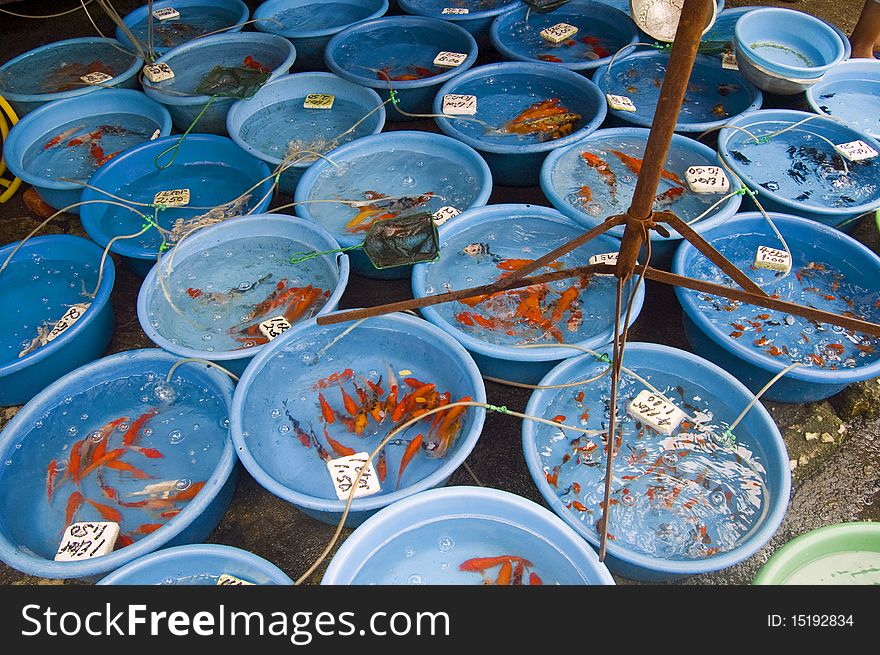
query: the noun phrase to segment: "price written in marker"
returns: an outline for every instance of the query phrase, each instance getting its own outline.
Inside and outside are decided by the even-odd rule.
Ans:
[[[167,63],[156,63],[154,64],[148,64],[143,67],[143,74],[151,82],[157,83],[174,77],[174,72]]]
[[[155,194],[153,203],[158,205],[173,206],[184,206],[189,204],[191,196],[189,188],[179,189],[161,191]]]
[[[367,462],[369,455],[366,451],[331,460],[326,463],[336,493],[339,500],[346,500],[351,492],[352,487],[359,471]],[[381,486],[371,461],[366,467],[354,493],[355,498],[372,495],[381,491]]]
[[[440,226],[461,213],[458,209],[452,206],[444,206],[437,210],[433,215],[433,220],[436,226]]]
[[[544,29],[540,31],[540,36],[545,40],[551,43],[556,44],[560,43],[572,37],[578,32],[578,28],[572,25],[562,22],[561,22]]]
[[[47,343],[52,341],[63,333],[78,321],[81,316],[83,315],[91,304],[78,304],[69,308],[48,334],[46,340]]]
[[[686,170],[685,175],[687,183],[691,191],[698,194],[719,193],[724,193],[729,191],[730,187],[729,181],[722,168],[715,166],[691,166]]]
[[[114,522],[81,522],[70,524],[66,529],[54,560],[64,562],[79,561],[105,555],[113,551],[120,529],[118,524]]]
[[[466,54],[447,51],[440,51],[433,60],[433,65],[440,67],[453,68],[462,64],[467,58]]]
[[[729,70],[739,70],[736,56],[732,53],[724,53],[722,57],[722,68]]]
[[[173,19],[181,17],[179,11],[171,7],[167,7],[158,9],[152,11],[153,17],[161,21]]]
[[[849,160],[855,162],[873,158],[878,156],[878,152],[868,144],[861,140],[857,140],[851,142],[835,145],[835,150],[840,154]]]
[[[306,109],[317,109],[328,110],[332,108],[335,100],[335,96],[331,94],[313,93],[314,94],[309,94],[305,97],[303,107]]]
[[[282,315],[265,320],[259,324],[259,331],[270,341],[279,336],[292,326]]]
[[[635,105],[629,97],[625,96],[610,94],[606,94],[606,98],[610,108],[613,110],[629,112],[637,112]]]
[[[788,252],[762,245],[757,248],[754,263],[754,267],[784,272],[788,272],[791,267],[791,258]]]
[[[450,115],[475,115],[477,108],[477,97],[473,95],[455,94],[445,94],[443,98],[442,113]]]
[[[629,404],[626,412],[635,419],[642,422],[661,434],[670,435],[679,425],[685,416],[683,411],[665,399],[644,388]]]
[[[467,8],[447,7],[442,9],[441,14],[444,15],[465,15],[469,14],[469,9]]]
[[[98,85],[105,84],[114,79],[111,75],[98,71],[80,77],[81,81],[90,85]]]
[[[217,581],[216,586],[253,586],[254,583],[240,579],[240,578],[224,573],[219,578]]]

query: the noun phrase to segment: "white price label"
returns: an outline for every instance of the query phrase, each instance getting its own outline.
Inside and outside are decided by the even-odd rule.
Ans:
[[[97,85],[104,84],[114,79],[111,75],[98,71],[80,77],[81,81],[90,85]]]
[[[569,24],[560,22],[543,30],[541,30],[540,35],[543,39],[551,43],[556,44],[560,43],[570,38],[578,32],[578,28]]]
[[[339,500],[346,500],[351,492],[352,487],[359,471],[363,468],[369,457],[369,453],[363,452],[339,458],[326,462],[337,496]],[[381,486],[371,461],[366,467],[354,493],[355,498],[372,495],[381,491]]]
[[[462,64],[467,58],[466,54],[447,51],[441,51],[436,56],[432,63],[436,66],[450,68],[456,67]]]
[[[843,156],[852,161],[860,161],[873,158],[878,156],[878,152],[862,140],[856,140],[856,141],[835,145],[835,150]]]
[[[722,68],[729,70],[738,70],[738,63],[735,54],[731,53],[724,53],[722,57]]]
[[[788,272],[791,267],[791,257],[786,251],[765,246],[762,245],[757,249],[754,262],[754,267],[784,272]]]
[[[433,215],[433,220],[436,226],[440,226],[461,213],[458,209],[452,206],[444,206],[437,210]]]
[[[609,252],[607,253],[601,253],[590,257],[588,262],[590,265],[603,264],[616,265],[618,258],[618,252]],[[611,275],[613,274],[601,273],[597,273],[597,275]]]
[[[87,310],[90,304],[78,304],[69,308],[49,333],[46,340],[47,344],[62,334],[74,324]]]
[[[148,64],[143,67],[143,74],[148,80],[155,83],[170,79],[174,77],[174,72],[167,63],[157,63],[153,64]]]
[[[265,320],[259,324],[259,331],[270,341],[279,336],[292,326],[282,315]]]
[[[179,11],[171,7],[167,7],[158,9],[152,11],[153,17],[161,21],[173,19],[181,17]]]
[[[465,8],[447,7],[442,9],[441,14],[444,15],[465,15],[469,14],[469,9]]]
[[[249,585],[253,587],[254,583],[247,581],[241,579],[231,575],[223,573],[219,578],[215,586],[242,586]]]
[[[684,412],[670,402],[648,390],[644,389],[628,404],[627,413],[637,420],[646,424],[656,431],[666,435],[671,435],[685,417]]]
[[[191,196],[190,191],[187,187],[183,189],[165,190],[155,194],[153,202],[155,204],[169,206],[184,206],[189,204]]]
[[[729,181],[722,168],[715,166],[691,166],[686,170],[685,175],[687,183],[691,191],[698,194],[715,193],[724,193],[729,191],[730,187]]]
[[[160,137],[161,131],[160,129],[156,129],[153,134],[150,138],[151,141],[156,139]]]
[[[313,93],[314,94],[309,94],[305,97],[303,107],[307,109],[323,109],[328,110],[332,108],[335,100],[335,96],[331,94]]]
[[[473,95],[455,94],[445,94],[443,98],[442,113],[450,115],[475,115],[477,108],[477,97]]]
[[[60,545],[54,559],[56,561],[79,561],[105,555],[113,551],[120,529],[118,524],[114,522],[79,522],[71,524],[66,528]]]
[[[636,108],[632,101],[629,97],[611,94],[606,94],[606,98],[610,108],[613,110],[631,112],[637,112]]]

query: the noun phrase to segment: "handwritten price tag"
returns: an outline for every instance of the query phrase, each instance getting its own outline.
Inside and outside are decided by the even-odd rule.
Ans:
[[[444,15],[465,15],[469,14],[469,9],[463,8],[448,7],[442,9],[441,14]]]
[[[789,271],[791,267],[791,256],[785,251],[761,245],[757,250],[754,262],[754,267],[785,272]]]
[[[160,129],[156,129],[150,138],[151,141],[156,139],[160,137],[161,131]]]
[[[648,390],[644,389],[628,404],[627,413],[635,419],[644,423],[661,434],[670,435],[679,425],[685,416],[684,412],[663,398],[654,394]]]
[[[174,72],[167,63],[157,63],[153,64],[148,64],[143,67],[143,74],[148,80],[155,83],[170,79],[174,77]]]
[[[444,206],[437,210],[433,215],[433,220],[436,226],[440,226],[449,220],[457,216],[461,213],[458,209],[452,206]]]
[[[446,94],[443,98],[442,113],[452,115],[475,115],[477,108],[477,97],[473,95],[453,94]]]
[[[219,578],[215,586],[240,586],[249,585],[253,587],[254,583],[246,581],[231,575],[223,573]]]
[[[74,324],[87,310],[90,304],[79,304],[70,307],[52,329],[47,336],[46,343],[50,342],[62,334]]]
[[[102,72],[94,72],[80,77],[81,81],[90,85],[97,85],[104,84],[114,79],[112,76]]]
[[[637,111],[635,106],[629,97],[611,94],[606,94],[606,98],[611,109],[619,111],[633,112]]]
[[[307,109],[322,109],[327,110],[331,109],[334,103],[335,95],[329,94],[313,93],[315,94],[308,94],[305,98],[303,107]]]
[[[852,161],[860,161],[873,158],[878,156],[878,152],[865,142],[857,139],[856,141],[835,145],[835,150],[843,156]]]
[[[59,547],[54,559],[56,561],[79,561],[105,555],[113,551],[120,529],[118,524],[114,522],[80,522],[69,525],[66,529]]]
[[[259,324],[259,331],[270,341],[279,336],[292,326],[282,315],[265,320]]]
[[[722,68],[729,70],[739,70],[736,56],[732,53],[724,53],[722,57]]]
[[[729,191],[730,187],[729,181],[722,168],[715,166],[691,166],[686,170],[685,175],[687,183],[691,191],[701,194],[714,193],[724,193]]]
[[[607,253],[603,253],[591,256],[588,261],[589,265],[602,264],[616,265],[618,258],[618,252],[609,252]],[[613,274],[601,273],[597,273],[597,275],[608,276]]]
[[[551,43],[556,44],[560,43],[570,38],[578,32],[578,28],[572,25],[562,22],[544,29],[540,32],[540,36],[545,40]]]
[[[369,456],[368,452],[362,452],[328,461],[327,465],[338,499],[343,500],[347,499],[358,473],[367,461]],[[354,493],[354,498],[375,494],[382,490],[372,462],[367,465]]]
[[[179,11],[171,7],[167,7],[154,10],[152,12],[153,17],[161,21],[173,19],[181,17]]]
[[[433,60],[433,64],[440,67],[453,68],[462,64],[467,58],[466,54],[447,51],[440,51]]]
[[[184,206],[189,204],[191,196],[189,188],[179,189],[161,191],[155,194],[153,203],[168,206]]]

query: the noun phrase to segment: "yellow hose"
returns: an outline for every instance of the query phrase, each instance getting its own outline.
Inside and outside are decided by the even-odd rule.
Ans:
[[[15,112],[6,100],[0,95],[0,141],[4,141],[7,139],[10,127],[15,125],[19,120]],[[20,178],[14,177],[11,181],[4,178],[0,177],[0,203],[4,203],[12,197],[20,186],[21,182]],[[0,176],[6,171],[6,164],[2,157],[2,149],[0,149]],[[5,190],[1,189],[6,186]]]

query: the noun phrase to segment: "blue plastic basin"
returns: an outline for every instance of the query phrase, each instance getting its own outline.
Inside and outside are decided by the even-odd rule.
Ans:
[[[114,200],[108,193],[136,203],[153,203],[157,192],[188,188],[191,196],[189,205],[157,210],[157,224],[169,231],[178,219],[186,220],[204,214],[212,208],[235,200],[244,194],[251,196],[231,217],[252,211],[257,214],[267,207],[271,199],[273,182],[267,166],[241,149],[229,139],[213,135],[191,134],[184,139],[171,166],[160,170],[155,163],[157,157],[178,142],[180,136],[171,136],[142,144],[111,160],[92,177],[82,196],[83,202],[98,200]],[[98,202],[82,206],[81,218],[84,229],[100,246],[107,246],[115,236],[136,234],[143,228],[144,220],[141,215],[116,205]],[[157,230],[151,228],[138,238],[116,240],[110,250],[124,256],[127,264],[138,274],[145,275],[155,263],[162,239]],[[136,210],[152,216],[153,209],[131,204]],[[160,165],[170,162],[173,152],[162,155]]]
[[[388,10],[388,0],[344,0],[333,2],[323,2],[316,0],[268,0],[260,5],[254,14],[256,29],[288,38],[296,48],[298,57],[294,67],[298,70],[326,70],[324,53],[327,44],[334,35],[354,24],[383,16]]]
[[[294,197],[297,213],[304,218],[314,221],[329,231],[343,248],[363,243],[369,221],[394,212],[383,211],[365,216],[361,222],[348,226],[365,207],[355,208],[326,200],[346,200],[364,202],[370,191],[392,197],[410,196],[415,206],[396,213],[402,215],[427,210],[434,212],[445,206],[452,206],[460,211],[487,203],[492,190],[492,176],[486,163],[475,150],[461,142],[439,134],[410,131],[396,131],[362,138],[333,150],[305,171]],[[371,278],[386,279],[399,279],[410,276],[411,266],[377,269],[362,250],[350,250],[349,254],[353,271]]]
[[[455,3],[451,3],[447,0],[399,0],[400,9],[409,14],[437,18],[451,22],[467,30],[481,45],[488,42],[490,25],[496,17],[519,6],[519,0],[460,0]],[[467,14],[443,14],[443,10],[449,7],[468,10]]]
[[[559,336],[547,334],[545,325],[539,327],[514,314],[522,298],[519,291],[502,294],[473,305],[457,302],[425,307],[421,310],[424,317],[447,332],[468,349],[484,375],[534,385],[562,359],[579,354],[577,350],[563,346],[542,348],[517,348],[518,343],[558,344],[560,336],[566,342],[594,349],[604,348],[613,339],[614,277],[596,275],[584,289],[576,278],[546,285],[547,294],[541,302],[541,315],[551,323],[554,309],[568,289],[577,288],[577,306],[563,312],[553,325]],[[539,206],[503,204],[471,209],[440,227],[441,257],[437,262],[414,265],[412,283],[414,297],[429,296],[446,291],[448,284],[454,290],[493,282],[505,273],[505,261],[512,259],[535,259],[581,234],[583,230],[578,223],[554,210]],[[566,268],[587,265],[591,256],[619,250],[620,240],[603,234],[559,261]],[[637,318],[644,299],[644,286],[640,285],[636,293],[630,323]],[[473,243],[487,245],[490,252],[474,256],[462,250]],[[479,319],[497,321],[497,326],[486,328],[479,326]],[[576,330],[569,330],[570,321],[577,321]],[[631,283],[626,299],[633,293]],[[516,332],[515,336],[508,335],[508,329]]]
[[[403,121],[415,119],[396,111],[398,107],[410,114],[426,115],[431,113],[432,102],[439,86],[473,66],[477,56],[477,43],[466,30],[452,23],[432,18],[408,16],[392,16],[363,22],[352,26],[336,35],[327,45],[325,52],[326,63],[330,70],[350,82],[375,89],[385,101],[390,98],[390,89],[396,91],[396,102],[388,114],[388,121]],[[443,51],[468,55],[459,66],[449,68],[434,66],[433,61],[438,54]],[[395,80],[397,76],[411,79]]]
[[[343,407],[342,389],[357,403],[353,381],[363,386],[366,375],[386,393],[378,395],[384,402],[391,393],[390,372],[398,380],[400,401],[413,387],[404,381],[408,377],[435,384],[436,393],[450,392],[453,402],[467,395],[477,402],[485,402],[485,390],[478,369],[463,347],[441,330],[423,320],[404,314],[392,314],[356,323],[319,327],[313,319],[290,328],[254,358],[237,387],[230,419],[236,450],[246,468],[261,486],[316,519],[336,525],[341,518],[346,501],[338,500],[326,465],[313,442],[305,448],[311,430],[329,457],[338,458],[326,436],[358,452],[371,452],[392,429],[393,415],[379,424],[371,417],[359,437],[344,425],[353,418]],[[399,479],[399,464],[408,443],[419,434],[424,434],[423,446],[431,439],[429,416],[416,423],[386,447],[387,476],[379,493],[354,499],[345,524],[353,527],[381,508],[419,492],[444,484],[476,445],[486,413],[482,408],[467,408],[460,429],[443,457],[428,457],[422,449],[415,455]],[[334,424],[328,424],[322,417],[319,392],[335,413]]]
[[[830,115],[842,120],[848,125],[866,133],[876,139],[880,138],[880,60],[854,59],[839,64],[827,73],[820,82],[807,89],[806,98],[813,111]]]
[[[264,86],[251,99],[235,102],[227,115],[227,130],[232,139],[240,146],[275,169],[282,161],[291,143],[295,141],[300,150],[310,150],[321,154],[360,137],[381,132],[385,122],[386,112],[381,100],[375,91],[352,83],[330,73],[312,72],[280,77]],[[279,179],[279,188],[283,193],[293,194],[303,172],[320,157],[312,153],[304,152],[293,156]],[[307,109],[302,106],[307,95],[316,94],[334,94],[333,106],[329,109]],[[347,132],[362,119],[353,131]]]
[[[492,43],[504,59],[535,62],[551,62],[572,70],[581,71],[587,74],[602,66],[607,65],[616,52],[620,52],[619,57],[626,53],[624,49],[637,43],[640,39],[639,30],[630,18],[628,5],[625,13],[604,3],[591,0],[573,0],[559,9],[546,14],[530,12],[526,21],[527,7],[521,6],[517,9],[500,15],[493,21],[490,32]],[[560,22],[576,26],[579,31],[569,42],[553,46],[539,35],[542,30]]]
[[[311,305],[318,308],[313,315],[334,311],[347,284],[349,267],[347,255],[335,253],[291,265],[288,260],[293,253],[313,251],[322,252],[337,250],[338,245],[331,235],[315,224],[295,217],[278,214],[257,214],[251,216],[235,218],[205,229],[184,240],[174,253],[172,271],[169,276],[167,269],[170,256],[152,268],[141,286],[137,303],[138,319],[147,336],[159,347],[184,357],[198,357],[218,362],[239,375],[262,346],[236,342],[233,349],[215,345],[231,326],[240,323],[241,315],[272,294],[279,295],[277,285],[281,279],[289,279],[285,287],[316,285],[329,295]],[[183,319],[170,307],[157,278],[160,273],[175,305],[187,315]],[[204,291],[226,293],[225,297],[212,301],[186,290],[196,287]],[[289,302],[246,323],[251,324],[282,314]],[[241,303],[228,290],[241,290],[242,283],[254,286],[240,295]],[[271,268],[272,278],[264,279]]]
[[[785,514],[792,482],[787,451],[778,428],[762,404],[756,403],[734,430],[735,442],[724,446],[720,435],[754,396],[729,373],[691,353],[658,344],[630,343],[625,350],[624,366],[663,391],[671,402],[691,416],[702,412],[708,432],[693,432],[693,424],[684,424],[667,438],[643,426],[627,414],[628,403],[647,386],[624,371],[621,376],[618,410],[621,444],[614,462],[609,533],[605,563],[612,572],[637,580],[658,581],[724,569],[751,557],[773,536]],[[594,524],[600,519],[606,461],[601,436],[582,436],[531,421],[523,421],[523,444],[528,470],[547,504],[594,547],[600,539]],[[550,419],[559,414],[569,417],[565,423],[589,429],[606,430],[604,410],[610,387],[609,374],[591,383],[559,389],[539,389],[532,394],[525,413]],[[563,384],[595,377],[609,366],[589,354],[562,362],[541,381],[542,386]],[[575,418],[586,409],[587,421]],[[577,403],[581,391],[587,394]],[[736,529],[734,522],[746,524]]]
[[[152,11],[167,8],[173,8],[181,14],[178,18],[162,20],[153,19],[153,51],[160,55],[177,46],[208,34],[222,30],[229,33],[242,31],[242,23],[247,22],[250,11],[242,0],[159,0],[152,3]],[[135,9],[124,17],[123,22],[146,51],[148,43],[148,29],[150,5],[146,4]],[[116,38],[127,47],[131,47],[131,42],[120,27],[116,28]]]
[[[232,399],[232,383],[224,374],[200,364],[187,364],[177,368],[170,384],[170,396],[163,380],[178,357],[155,348],[118,353],[80,367],[41,391],[8,423],[0,436],[0,455],[11,462],[0,474],[0,559],[9,566],[34,576],[53,578],[91,577],[104,574],[160,548],[204,540],[216,526],[228,507],[233,492],[235,457],[224,418]],[[61,465],[77,441],[85,439],[113,419],[124,416],[131,420],[155,406],[161,413],[143,425],[145,431],[132,444],[160,449],[164,457],[149,459],[133,452],[126,452],[123,460],[153,476],[151,480],[138,480],[128,474],[100,468],[107,486],[116,489],[118,500],[138,502],[128,494],[160,481],[177,480],[185,491],[204,479],[204,484],[173,518],[167,520],[140,508],[125,508],[101,494],[91,472],[77,486],[87,498],[122,512],[122,533],[130,533],[140,524],[162,523],[161,527],[104,556],[72,562],[53,561],[64,528],[67,502],[75,487],[69,478],[63,485],[59,471],[51,504],[47,502],[47,467],[54,458]],[[198,432],[188,424],[182,430],[176,429],[179,415],[168,408],[178,409],[189,419],[223,415],[215,421],[202,421]],[[73,517],[79,521],[101,520],[99,513],[85,503]],[[110,430],[108,449],[119,448],[121,429]],[[146,401],[136,398],[128,384],[144,383]],[[194,447],[199,455],[187,454]]]
[[[110,341],[114,324],[114,317],[110,296],[115,278],[114,263],[109,257],[105,260],[103,276],[95,298],[91,299],[82,295],[76,276],[87,284],[88,294],[95,290],[103,250],[87,239],[68,235],[53,235],[31,238],[17,253],[0,275],[0,298],[5,309],[0,324],[4,345],[0,371],[0,406],[18,405],[27,401],[55,380],[76,368],[100,356]],[[48,343],[21,357],[19,353],[37,334],[37,327],[47,321],[49,330],[69,310],[66,306],[89,301],[92,305],[72,326]],[[59,279],[52,285],[44,264],[39,273],[30,269],[43,263],[72,262],[69,287]],[[0,251],[0,265],[5,261],[19,242],[6,245]],[[40,302],[45,297],[49,302]]]
[[[697,56],[684,100],[675,128],[677,132],[698,133],[719,128],[727,123],[731,117],[760,108],[763,101],[763,94],[736,71],[724,69],[718,59],[702,56]],[[644,51],[617,59],[611,68],[606,66],[595,73],[593,80],[605,93],[630,97],[637,110],[632,112],[609,109],[609,113],[618,120],[644,127],[651,127],[663,80],[666,74],[669,58],[669,54],[651,51]]]
[[[777,109],[752,112],[728,121],[730,126],[719,131],[718,151],[724,161],[748,187],[759,194],[762,205],[769,211],[792,212],[832,226],[839,225],[864,213],[880,207],[880,157],[858,163],[844,162],[831,145],[863,140],[880,153],[880,143],[868,135],[832,119],[805,112]],[[759,140],[786,128],[793,128],[765,142],[755,143],[752,137],[738,128],[746,129]],[[812,148],[817,151],[813,155],[801,148]],[[795,128],[795,124],[808,119],[805,123]],[[743,155],[749,162],[744,161],[736,153]],[[801,195],[811,190],[807,198]],[[794,154],[788,152],[790,148],[795,148]],[[816,182],[822,183],[816,190]]]
[[[197,120],[193,131],[226,135],[226,115],[235,99],[230,97],[216,97],[212,102],[210,96],[198,94],[196,89],[215,67],[243,67],[245,59],[249,56],[271,72],[271,80],[287,73],[296,58],[296,52],[290,41],[277,35],[252,32],[241,32],[208,36],[180,45],[161,56],[156,63],[166,63],[175,73],[174,77],[161,82],[150,82],[144,78],[142,83],[147,94],[168,108],[175,127],[181,132],[185,131]],[[205,109],[210,100],[210,106]]]
[[[149,140],[158,129],[160,137],[171,133],[171,119],[167,110],[161,105],[140,92],[124,89],[108,89],[46,104],[31,112],[12,127],[3,148],[4,158],[13,174],[33,186],[42,199],[55,209],[60,209],[79,202],[84,187],[79,183],[63,181],[56,178],[67,178],[86,182],[101,163],[91,151],[93,145],[87,136],[108,125],[112,128],[127,128],[127,133],[118,136],[107,131],[97,143],[105,157]],[[45,153],[54,154],[67,154],[69,157],[47,161]],[[66,134],[64,139],[47,148],[54,138]],[[66,145],[78,138],[83,144],[72,146]],[[75,207],[68,211],[78,214],[79,208]]]
[[[610,216],[626,213],[638,178],[635,174],[612,149],[641,160],[650,130],[643,128],[613,128],[596,131],[585,139],[567,148],[555,151],[548,156],[541,170],[541,187],[551,204],[564,214],[574,219],[586,227],[593,228]],[[686,189],[685,171],[691,165],[718,165],[717,154],[707,146],[689,138],[675,134],[672,140],[665,166],[668,175],[661,179],[658,195],[669,193],[671,189]],[[725,194],[709,194],[697,195],[687,190],[670,204],[657,203],[656,208],[672,211],[686,222],[693,221],[723,198]],[[651,265],[667,267],[681,238],[677,232],[671,231],[668,238],[651,231]],[[725,221],[738,210],[742,196],[733,195],[692,226],[702,233]],[[617,180],[612,186],[581,156],[584,151],[596,156],[608,165]],[[623,226],[609,230],[609,234],[619,237],[623,236]],[[579,190],[585,185],[590,188],[591,199],[586,201],[586,195]],[[735,191],[735,180],[730,182]]]
[[[331,561],[322,581],[322,585],[393,584],[466,585],[484,583],[480,572],[459,570],[460,565],[472,558],[495,557],[509,555],[526,559],[532,565],[522,574],[522,584],[529,584],[530,573],[534,572],[543,584],[598,585],[614,585],[613,578],[592,549],[568,526],[546,509],[522,497],[496,489],[458,486],[423,492],[383,509],[360,526],[344,542]],[[485,572],[485,577],[494,581],[502,567],[501,562]]]
[[[513,186],[529,186],[537,184],[541,165],[548,153],[583,139],[599,127],[607,114],[607,103],[600,89],[584,76],[551,64],[519,62],[507,62],[479,67],[460,75],[443,85],[434,101],[434,113],[442,113],[443,97],[447,94],[475,95],[478,99],[475,118],[491,126],[457,118],[437,118],[436,122],[442,131],[478,150],[488,163],[497,184]],[[515,133],[494,134],[493,130],[500,130],[536,102],[559,98],[559,105],[581,116],[571,133],[561,137],[542,141],[535,134],[523,136]]]
[[[229,546],[214,544],[195,544],[170,548],[144,556],[118,569],[98,582],[99,585],[216,585],[221,575],[226,574],[257,585],[290,585],[294,582],[280,569],[270,562],[250,552]]]
[[[845,333],[827,324],[823,335],[809,320],[794,317],[793,325],[775,330],[766,325],[760,334],[748,329],[740,337],[731,338],[731,322],[739,322],[746,313],[770,315],[769,321],[782,322],[786,313],[746,306],[741,310],[717,312],[701,306],[701,294],[676,287],[676,292],[685,312],[685,328],[689,341],[698,353],[723,367],[754,391],[761,389],[770,379],[794,361],[804,361],[807,366],[791,370],[765,393],[765,398],[782,402],[801,403],[822,400],[844,389],[848,384],[880,376],[880,357],[874,353],[862,353],[852,346]],[[780,278],[765,270],[751,268],[754,252],[759,245],[782,249],[771,227],[759,213],[751,212],[736,216],[707,235],[711,243],[770,293],[779,293],[782,299],[840,313],[850,311],[873,322],[880,322],[880,312],[873,306],[880,291],[880,258],[863,245],[839,231],[811,220],[783,214],[769,214],[793,253],[793,269],[789,276]],[[674,272],[707,280],[707,262],[688,244],[683,244],[675,256]],[[809,262],[829,267],[842,275],[838,288],[821,279],[822,273],[810,274]],[[849,350],[839,356],[820,347],[817,353],[822,362],[809,361],[809,356],[823,340],[839,343]],[[849,306],[844,297],[846,283],[868,289],[867,294],[851,297],[857,306]],[[800,347],[797,356],[767,354],[770,347]],[[880,341],[861,334],[868,348],[880,347]],[[730,283],[724,275],[713,271],[711,281]],[[841,362],[851,355],[856,365],[852,368],[843,368]],[[764,337],[770,339],[760,348],[753,342]],[[797,337],[803,334],[810,339],[809,346]],[[814,292],[801,292],[806,288],[819,288]],[[720,304],[730,306],[727,300],[719,299]]]
[[[38,47],[14,58],[0,66],[0,93],[10,104],[20,118],[30,111],[45,103],[91,93],[108,86],[130,88],[137,87],[137,75],[143,63],[141,59],[128,52],[114,39],[95,37],[82,37],[52,43]],[[80,80],[81,76],[99,69],[113,75],[113,79],[99,86],[86,84]]]

